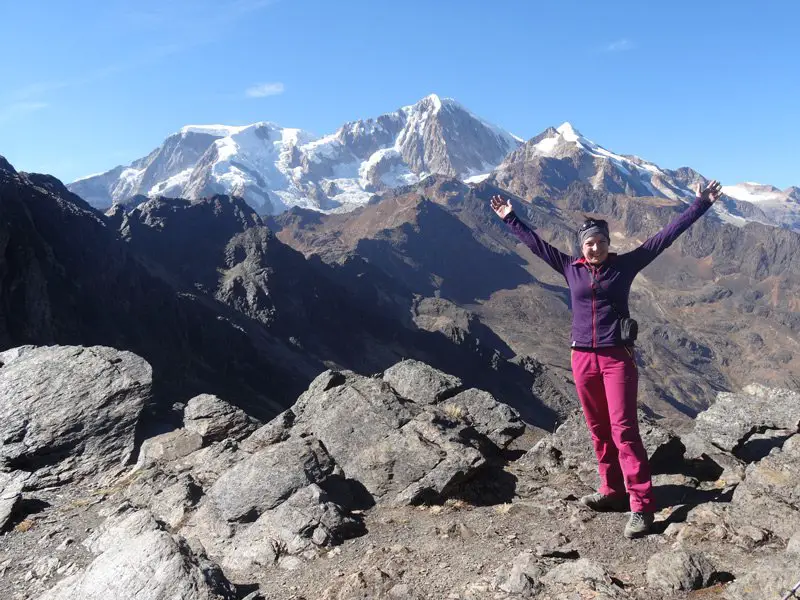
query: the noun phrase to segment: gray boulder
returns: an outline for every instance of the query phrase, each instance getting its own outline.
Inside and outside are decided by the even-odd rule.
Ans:
[[[737,576],[736,580],[726,587],[724,594],[725,600],[750,600],[779,599],[784,598],[800,578],[798,574],[798,561],[796,555],[788,554],[778,554],[767,557],[754,559],[747,573]]]
[[[238,453],[239,460],[217,478],[200,502],[197,509],[182,526],[180,531],[197,549],[201,548],[241,574],[268,564],[277,563],[279,557],[300,551],[294,537],[314,539],[322,545],[342,538],[350,522],[342,508],[330,501],[316,484],[324,485],[330,476],[338,473],[335,462],[320,443],[311,436],[303,437],[297,436],[265,448],[253,454]],[[250,544],[260,544],[251,549]]]
[[[162,529],[147,511],[134,511],[110,517],[99,530],[92,534],[84,543],[90,551],[99,555],[83,572],[65,578],[50,590],[39,597],[39,600],[107,600],[111,598],[134,598],[138,600],[233,600],[236,596],[235,589],[223,576],[218,566],[201,555],[194,554],[180,538],[174,537]]]
[[[250,418],[245,412],[231,405],[214,395],[208,394],[203,394],[195,397],[190,400],[184,410],[184,426],[186,430],[198,434],[202,439],[204,444],[214,441],[220,441],[226,438],[241,440],[257,429],[259,423],[254,419]]]
[[[492,395],[485,391],[472,388],[462,392],[443,402],[443,408],[445,412],[463,419],[500,448],[504,448],[525,431],[525,425],[517,411],[509,406],[498,402]]]
[[[176,529],[182,524],[196,505],[202,494],[202,490],[189,472],[176,474],[168,473],[156,468],[145,471],[137,471],[132,475],[133,481],[124,487],[122,496],[134,506],[148,509],[160,521],[166,523],[169,527]]]
[[[41,347],[25,346],[0,353],[0,468],[13,468],[24,465],[25,470],[43,470],[39,476],[69,468],[71,472],[62,476],[85,476],[120,468],[130,460],[134,445],[134,430],[141,411],[151,397],[152,371],[147,362],[132,353],[99,346],[89,347],[61,346]]]
[[[420,404],[435,404],[457,392],[464,386],[459,378],[445,373],[425,363],[412,359],[408,359],[394,365],[383,373],[383,380],[390,384],[399,395]]]
[[[242,450],[253,453],[265,447],[284,440],[288,438],[295,419],[295,414],[291,409],[287,409],[274,418],[268,423],[260,427],[241,442],[240,446]]]
[[[225,550],[221,563],[226,572],[239,574],[245,580],[263,568],[279,564],[286,557],[300,555],[310,559],[316,557],[318,548],[329,547],[342,541],[358,528],[358,521],[346,515],[337,504],[330,502],[325,492],[316,485],[310,485],[299,490],[274,510],[265,512],[254,522],[240,529]]]
[[[710,584],[715,569],[709,560],[700,553],[679,550],[655,553],[648,559],[646,577],[649,587],[666,592],[688,591],[702,588]]]
[[[539,580],[547,570],[529,550],[518,555],[509,566],[500,568],[495,574],[494,587],[504,592],[525,597],[532,597],[544,587]]]
[[[177,472],[190,471],[194,479],[205,489],[211,487],[224,473],[243,460],[247,455],[243,454],[235,441],[229,438],[219,442],[213,443],[165,466]]]
[[[276,507],[301,488],[316,483],[321,483],[334,472],[335,463],[323,446],[317,440],[297,437],[266,448],[246,458],[221,475],[208,491],[206,500],[214,503],[226,521],[252,520],[264,512]]]
[[[584,558],[574,561],[570,561],[557,565],[542,576],[540,581],[546,585],[549,596],[546,592],[544,597],[565,598],[574,597],[578,598],[589,597],[600,600],[621,600],[629,597],[623,590],[615,585],[606,569],[597,563]]]
[[[201,435],[184,429],[178,429],[173,431],[162,434],[146,439],[142,444],[137,462],[137,468],[144,468],[157,463],[171,462],[183,458],[200,449],[204,443]]]
[[[754,383],[743,388],[741,393],[719,392],[714,404],[696,417],[694,433],[721,449],[731,452],[752,434],[759,430],[770,429],[787,429],[797,431],[800,420],[800,393],[790,390],[768,388]]]
[[[730,505],[729,513],[734,522],[740,525],[749,525],[764,528],[787,540],[795,533],[800,522],[800,465],[800,434],[796,434],[787,440],[781,449],[773,449],[771,453],[759,462],[748,465],[744,481],[737,486]]]
[[[565,459],[559,440],[555,440],[553,436],[548,436],[541,439],[533,446],[517,461],[516,465],[522,469],[528,472],[535,477],[537,476],[544,478],[565,469],[564,465]]]
[[[722,471],[718,478],[724,485],[735,485],[741,482],[745,476],[746,463],[729,452],[721,449],[695,432],[691,432],[681,437],[685,447],[685,458],[692,460],[707,459],[718,466]]]
[[[328,371],[320,375],[299,399],[292,409],[296,416],[292,435],[311,435],[319,439],[347,477],[359,481],[376,500],[396,504],[418,503],[440,497],[465,479],[473,475],[486,461],[485,457],[472,446],[470,427],[461,421],[450,418],[436,407],[411,402],[400,395],[385,381],[351,374]]]
[[[12,515],[22,498],[22,494],[25,484],[29,477],[29,473],[19,471],[9,473],[0,472],[0,533],[4,530],[8,521]]]

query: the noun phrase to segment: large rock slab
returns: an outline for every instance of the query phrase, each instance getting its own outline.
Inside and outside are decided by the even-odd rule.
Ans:
[[[259,428],[241,442],[240,446],[242,450],[253,453],[265,447],[284,440],[288,438],[296,416],[291,409],[287,409],[269,422]]]
[[[253,520],[264,512],[275,508],[299,489],[315,483],[321,483],[334,472],[335,463],[324,447],[316,439],[296,437],[266,448],[246,458],[221,475],[208,491],[207,500],[215,504],[223,518],[228,521]]]
[[[202,448],[203,444],[203,439],[201,435],[184,429],[178,429],[146,439],[142,444],[137,461],[137,468],[145,468],[157,463],[165,463],[172,462],[185,457]]]
[[[0,468],[19,468],[31,471],[50,467],[57,470],[59,462],[70,456],[75,476],[84,476],[120,467],[128,462],[134,449],[134,432],[141,410],[151,397],[152,369],[145,360],[131,353],[100,346],[87,347],[69,346],[36,347],[26,346],[0,353]]]
[[[209,394],[201,394],[191,399],[187,404],[184,410],[184,426],[186,430],[201,436],[204,444],[229,438],[240,440],[246,437],[258,428],[258,422],[250,417],[243,411],[229,404],[215,395]]]
[[[395,364],[384,372],[383,377],[399,395],[420,404],[434,404],[456,393],[463,388],[462,381],[457,377],[445,373],[423,362],[412,359],[408,359]]]
[[[329,547],[361,531],[360,521],[345,514],[341,507],[330,501],[326,493],[318,486],[313,484],[299,490],[274,510],[265,512],[254,522],[240,529],[225,550],[221,563],[226,573],[237,574],[245,582],[259,571],[300,555],[306,558],[315,558],[319,549]]]
[[[730,504],[729,514],[736,524],[760,527],[771,531],[788,541],[797,530],[800,523],[800,467],[800,434],[796,434],[787,440],[781,449],[774,450],[765,458],[758,462],[748,465],[744,481],[737,486]]]
[[[160,527],[148,511],[134,511],[110,517],[99,530],[91,535],[85,543],[89,550],[100,555],[82,572],[64,579],[37,600],[107,600],[111,598],[146,600],[234,600],[237,596],[234,588],[223,576],[218,566],[202,556],[195,555],[182,540],[169,534]]]
[[[135,507],[146,508],[160,521],[175,529],[181,525],[194,508],[202,495],[202,490],[190,473],[186,472],[177,474],[169,473],[157,468],[152,468],[145,471],[136,471],[130,476],[132,481],[122,489],[122,496]]]
[[[525,425],[517,411],[508,405],[499,402],[488,392],[472,388],[459,393],[443,403],[445,412],[463,419],[500,448],[504,448],[525,431]]]
[[[696,417],[694,433],[719,448],[731,452],[747,439],[751,434],[764,429],[780,429],[797,431],[800,424],[800,392],[784,389],[775,389],[755,384],[751,384],[743,388],[742,393],[733,393],[723,392],[718,395],[714,404]]]
[[[328,371],[318,377],[292,408],[296,417],[291,435],[303,433],[319,439],[349,479],[356,479],[378,501],[396,504],[416,503],[436,499],[476,472],[487,460],[473,445],[474,429],[462,421],[448,417],[445,412],[427,403],[421,405],[402,396],[384,380]]]
[[[235,440],[226,439],[220,442],[216,442],[206,447],[196,451],[167,465],[166,468],[171,468],[178,472],[190,471],[194,479],[206,489],[211,487],[223,474],[240,462],[248,455],[241,452]]]
[[[4,530],[8,521],[21,500],[25,483],[29,477],[29,473],[18,471],[17,472],[7,473],[0,472],[0,533]]]
[[[800,578],[798,574],[798,556],[786,553],[753,560],[750,569],[744,574],[737,576],[736,580],[726,587],[724,594],[725,600],[752,600],[779,599],[784,598]]]

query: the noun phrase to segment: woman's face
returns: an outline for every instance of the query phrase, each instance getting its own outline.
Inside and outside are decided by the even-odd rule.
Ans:
[[[609,251],[609,241],[602,235],[593,235],[585,240],[582,246],[582,252],[585,259],[589,264],[598,265],[604,262],[608,255]]]

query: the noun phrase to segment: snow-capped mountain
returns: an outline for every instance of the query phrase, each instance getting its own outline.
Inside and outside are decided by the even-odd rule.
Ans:
[[[800,188],[795,186],[790,187],[782,191],[774,186],[750,182],[745,182],[740,184],[729,186],[723,186],[723,193],[730,198],[749,204],[762,213],[766,219],[758,218],[753,219],[770,224],[781,226],[800,231]]]
[[[106,207],[136,195],[178,197],[197,199],[217,193],[241,196],[261,213],[277,214],[293,205],[327,211],[351,209],[368,201],[374,192],[416,182],[433,173],[464,178],[491,171],[514,149],[521,145],[522,140],[484,121],[453,100],[431,95],[414,104],[376,118],[347,123],[333,134],[322,137],[264,122],[238,127],[217,125],[184,127],[146,157],[104,173],[83,178],[68,185],[69,189],[95,206]]]
[[[632,196],[653,196],[692,201],[697,183],[706,184],[708,179],[690,168],[666,169],[635,156],[615,153],[585,137],[568,122],[545,131],[526,142],[486,122],[455,101],[431,95],[416,103],[375,118],[347,123],[331,134],[319,137],[305,131],[263,122],[243,126],[189,125],[169,137],[150,154],[127,165],[73,182],[68,188],[98,208],[139,196],[179,197],[195,200],[215,194],[240,195],[261,214],[276,214],[295,206],[330,212],[348,211],[367,202],[374,193],[418,182],[431,174],[442,174],[475,183],[493,173],[499,185],[525,171],[526,189],[563,189],[573,181],[582,181],[597,189]],[[722,219],[739,227],[751,221],[800,230],[800,187],[782,190],[766,185],[747,183],[723,187],[726,196],[713,209]]]
[[[635,156],[617,154],[586,138],[569,123],[566,122],[557,128],[549,128],[521,146],[507,157],[496,171],[498,183],[503,184],[504,179],[519,171],[521,165],[529,165],[528,171],[535,170],[534,178],[543,182],[554,182],[556,188],[564,188],[573,181],[582,181],[597,189],[636,197],[647,196],[662,197],[690,201],[695,195],[696,183],[705,185],[709,180],[687,166],[676,170],[665,169]],[[739,226],[754,221],[774,226],[786,227],[800,231],[800,188],[794,187],[782,191],[772,186],[749,183],[722,187],[726,198],[714,205],[714,210],[724,221]]]
[[[617,154],[586,138],[569,123],[565,122],[557,128],[549,128],[509,155],[499,168],[502,169],[520,161],[529,161],[536,157],[547,157],[561,159],[570,159],[577,172],[577,178],[590,184],[597,189],[634,196],[652,196],[676,199],[694,196],[689,186],[701,177],[689,169],[682,173],[662,169],[656,165],[634,156]]]

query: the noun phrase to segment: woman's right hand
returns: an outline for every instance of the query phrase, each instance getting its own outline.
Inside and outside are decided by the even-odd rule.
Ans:
[[[501,195],[496,195],[491,198],[491,207],[496,214],[503,220],[508,214],[510,214],[513,210],[512,206],[509,199],[503,199]]]

